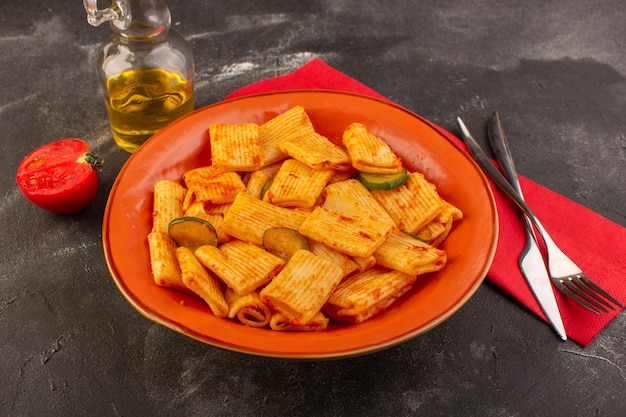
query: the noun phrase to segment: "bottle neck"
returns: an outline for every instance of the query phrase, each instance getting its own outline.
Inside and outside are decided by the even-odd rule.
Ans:
[[[111,20],[111,29],[122,38],[133,39],[150,39],[167,33],[171,25],[171,16],[165,0],[122,0],[126,5],[126,12],[129,16],[122,16],[118,19]]]

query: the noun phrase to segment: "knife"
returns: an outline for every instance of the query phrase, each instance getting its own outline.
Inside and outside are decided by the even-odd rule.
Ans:
[[[519,266],[542,310],[557,333],[563,340],[567,339],[564,327],[545,262],[538,246],[535,231],[530,220],[526,214],[522,213],[526,235],[526,245],[519,259]],[[499,113],[495,111],[488,124],[488,137],[493,151],[509,182],[523,199],[522,192],[517,173]]]
[[[531,213],[521,195],[521,191],[509,149],[499,116],[493,115],[489,125],[489,137],[498,159],[510,180],[507,180],[495,166],[470,133],[461,118],[457,118],[465,143],[477,162],[494,181],[498,185],[513,198],[522,211],[527,235],[527,245],[520,257],[520,269],[546,317],[556,332],[562,340],[567,340],[566,334],[549,276],[542,256],[537,245],[532,223],[526,213]]]

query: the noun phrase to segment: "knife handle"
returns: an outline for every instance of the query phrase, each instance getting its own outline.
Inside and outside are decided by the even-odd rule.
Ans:
[[[496,158],[503,170],[509,182],[521,196],[522,192],[518,177],[517,171],[515,167],[509,145],[503,128],[501,119],[498,112],[494,112],[488,125],[488,136],[490,144]]]
[[[516,189],[509,183],[507,179],[496,167],[471,134],[460,117],[458,117],[457,121],[461,129],[465,143],[476,161],[494,182],[508,195],[539,229],[543,229],[537,218]]]

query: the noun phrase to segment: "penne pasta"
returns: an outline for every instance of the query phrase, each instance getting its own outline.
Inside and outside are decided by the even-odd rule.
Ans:
[[[327,138],[315,132],[310,132],[302,135],[298,136],[282,141],[279,146],[282,152],[313,169],[320,170],[331,169],[341,171],[347,171],[351,166],[351,162],[350,157],[346,151],[332,142]]]
[[[282,166],[282,161],[280,161],[265,166],[258,170],[258,172],[262,172],[264,174],[269,178],[274,178]]]
[[[444,208],[445,202],[440,198],[434,185],[426,180],[423,174],[419,173],[409,173],[406,184],[395,189],[383,191],[379,190],[371,191],[372,195],[376,198],[394,220],[398,228],[409,233],[414,234],[436,218]]]
[[[381,139],[370,133],[366,127],[360,123],[351,123],[345,130],[343,134],[342,141],[352,161],[352,164],[357,170],[371,173],[386,174],[398,173],[403,170],[401,161],[387,144]]]
[[[322,193],[323,202],[322,207],[326,209],[340,214],[353,215],[374,219],[395,227],[396,223],[386,210],[382,206],[373,196],[366,187],[357,180],[353,179],[347,180],[328,185]]]
[[[447,259],[445,252],[406,234],[396,229],[395,228],[386,240],[374,253],[376,264],[382,266],[412,275],[417,275],[437,271],[441,269],[445,266]]]
[[[441,270],[446,264],[445,242],[455,223],[464,216],[461,210],[439,196],[436,186],[418,172],[409,173],[389,146],[360,123],[352,123],[342,133],[343,149],[315,130],[303,106],[295,106],[260,125],[253,123],[215,123],[209,126],[211,165],[190,169],[182,173],[182,183],[169,180],[157,181],[154,186],[153,227],[148,237],[152,275],[157,285],[184,291],[203,299],[216,316],[232,319],[251,327],[264,327],[279,331],[318,331],[326,329],[331,320],[354,324],[363,322],[387,308],[412,288],[417,276]],[[218,236],[205,224],[211,239],[199,238],[190,247],[199,247],[194,252],[184,247],[178,248],[168,231],[171,220],[183,216],[201,219],[210,223]],[[172,229],[172,235],[185,244],[180,238],[180,230]]]
[[[307,324],[320,310],[343,276],[343,270],[333,262],[321,258],[304,249],[299,249],[276,277],[264,288],[260,292],[261,298],[272,310],[285,316],[290,323],[298,325]]]
[[[240,296],[231,289],[227,287],[225,290],[225,297],[228,303],[229,310],[228,315],[229,318],[235,318],[241,323],[250,327],[265,327],[269,325],[272,314],[270,310],[262,301],[257,290],[243,296]]]
[[[392,227],[377,220],[335,213],[318,206],[313,211],[304,221],[298,231],[305,236],[318,241],[338,251],[348,255],[362,257],[371,256],[378,246],[382,244],[391,231]]]
[[[354,178],[358,173],[358,171],[352,166],[351,166],[345,171],[335,171],[328,183],[332,184],[350,179]]]
[[[195,202],[196,204],[195,195],[192,190],[187,189],[183,200],[182,207],[183,211],[187,211]]]
[[[320,257],[331,261],[340,266],[344,272],[344,276],[347,276],[359,269],[358,265],[352,258],[325,245],[312,239],[310,242],[310,251],[314,254]]]
[[[184,172],[182,176],[184,182],[187,186],[191,182],[201,182],[205,180],[213,177],[218,174],[213,166],[201,166],[203,167],[194,168]]]
[[[279,313],[273,314],[269,323],[270,329],[278,331],[321,331],[327,328],[329,320],[323,313],[317,312],[311,320],[305,324],[301,325],[291,323],[287,318],[287,317]]]
[[[254,123],[243,123],[235,124],[215,123],[210,126],[209,130],[211,153],[212,167],[218,173],[238,171],[253,171],[261,168],[264,164],[264,156],[261,150],[259,134],[259,126]]]
[[[285,227],[297,230],[304,221],[308,214],[302,210],[278,207],[258,199],[246,193],[240,193],[236,197],[232,205],[224,217],[224,231],[231,236],[240,240],[249,242],[258,246],[262,246],[263,240],[263,235],[268,228]]]
[[[198,202],[193,204],[184,212],[184,216],[196,217],[207,221],[214,227],[217,234],[219,243],[224,243],[232,239],[230,237],[224,230],[223,223],[223,215],[219,214],[211,214],[207,212],[205,204],[201,202]]]
[[[271,178],[267,176],[264,172],[260,171],[254,171],[248,178],[247,182],[246,187],[248,194],[258,199],[262,199],[265,190],[267,185]]]
[[[181,271],[182,282],[192,291],[203,299],[208,305],[216,317],[228,317],[229,308],[223,294],[220,282],[208,271],[202,266],[190,249],[183,247],[176,248],[176,258]]]
[[[220,215],[224,216],[226,213],[230,208],[232,204],[232,202],[230,203],[216,204],[209,202],[203,202],[204,204],[204,208],[206,213],[212,215]]]
[[[439,216],[438,220],[443,223],[448,223],[449,221],[453,221],[460,220],[463,216],[463,214],[460,209],[459,209],[450,203],[444,200],[444,206]]]
[[[358,256],[354,256],[352,257],[353,263],[354,261],[357,266],[359,271],[362,272],[371,268],[375,266],[376,264],[376,258],[372,255],[368,256],[364,256],[362,257]]]
[[[282,141],[308,133],[315,132],[314,128],[308,116],[303,107],[298,105],[282,113],[262,124],[259,128],[260,145],[261,151],[264,156],[264,164],[268,165],[285,159],[287,155],[282,152],[279,145]]]
[[[203,166],[197,168],[191,169],[183,173],[183,181],[188,190],[183,203],[183,210],[187,210],[190,205],[196,202],[195,195],[193,189],[189,189],[189,184],[197,183],[201,183],[213,177],[217,174],[212,166]]]
[[[252,244],[242,241],[235,240],[222,244],[219,248],[212,246],[202,246],[195,251],[195,255],[201,263],[223,281],[240,296],[246,295],[271,281],[284,266],[284,262],[279,258]]]
[[[439,237],[443,235],[446,230],[446,226],[438,220],[429,223],[421,229],[416,233],[414,235],[416,238],[432,246],[437,246],[435,242],[439,241]]]
[[[463,213],[459,209],[448,202],[444,201],[444,206],[438,217],[432,222],[425,226],[416,233],[417,237],[432,246],[437,247],[446,239],[452,228],[453,222],[459,220],[463,217]]]
[[[155,283],[160,286],[184,291],[190,293],[191,292],[182,280],[180,269],[176,257],[176,244],[167,233],[155,231],[148,234],[148,241],[152,275]]]
[[[280,207],[291,207],[310,208],[316,203],[328,181],[332,176],[334,171],[330,170],[319,170],[311,168],[301,162],[294,159],[287,159],[283,163],[281,168],[272,181],[271,185],[263,197],[263,201],[269,202]]]
[[[155,183],[154,188],[153,215],[153,232],[160,232],[167,233],[170,221],[183,215],[183,203],[187,190],[177,182],[169,180],[162,180]]]
[[[416,277],[408,274],[379,267],[376,267],[352,276],[343,281],[333,293],[324,307],[324,311],[335,320],[354,324],[361,323],[386,309],[405,293],[411,289]]]
[[[240,175],[235,172],[225,172],[227,173],[217,174],[211,177],[198,177],[186,181],[187,186],[194,193],[196,201],[203,202],[209,202],[215,204],[223,204],[232,202],[239,192],[246,191],[246,187],[241,179]]]

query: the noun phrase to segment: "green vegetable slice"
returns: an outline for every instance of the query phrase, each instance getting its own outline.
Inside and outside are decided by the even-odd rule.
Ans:
[[[359,171],[358,176],[359,181],[367,188],[371,190],[390,190],[404,185],[407,181],[408,175],[406,169],[403,167],[399,173],[389,174],[378,174]]]
[[[194,252],[198,247],[206,245],[217,246],[218,242],[217,233],[213,225],[209,222],[203,219],[196,217],[187,216],[174,219],[169,223],[168,232],[171,237],[179,246],[187,248]]]
[[[285,227],[277,227],[268,229],[264,232],[262,241],[264,249],[270,253],[282,259],[287,263],[297,250],[301,249],[310,250],[309,240],[304,235],[300,234],[297,230]]]
[[[415,233],[411,233],[405,230],[402,230],[402,232],[411,237],[425,243],[429,243],[433,238],[431,234],[426,234],[421,231],[416,234]]]
[[[265,194],[271,186],[273,182],[273,179],[270,179],[264,184],[261,190],[261,195],[260,197],[262,200]]]

